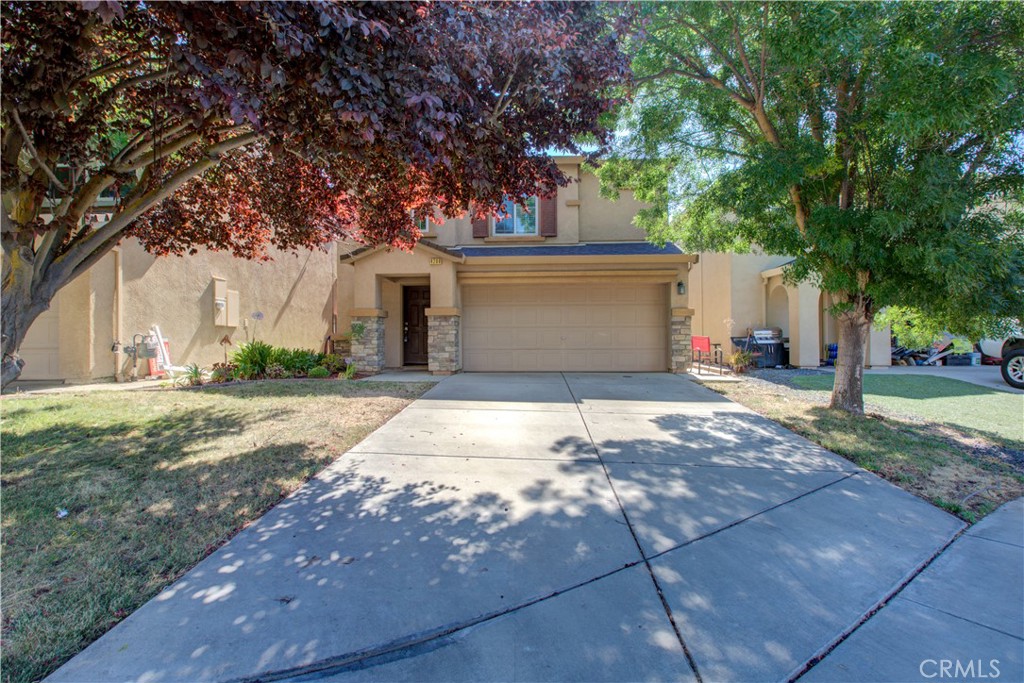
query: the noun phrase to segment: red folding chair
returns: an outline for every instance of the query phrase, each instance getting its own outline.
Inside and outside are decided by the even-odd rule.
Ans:
[[[719,370],[719,374],[723,374],[723,356],[720,344],[712,344],[709,336],[691,336],[691,346],[694,362],[697,367],[698,374],[701,374],[701,365],[705,363],[717,365]]]

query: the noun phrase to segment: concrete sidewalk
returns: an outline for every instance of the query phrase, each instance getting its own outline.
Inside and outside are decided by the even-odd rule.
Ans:
[[[896,597],[804,676],[800,681],[908,681],[936,679],[945,672],[945,679],[1024,681],[1024,498],[1003,505],[959,538]]]
[[[688,379],[664,374],[549,374],[457,375],[445,380],[54,674],[49,681],[85,681],[372,680],[458,681],[655,680],[786,680],[838,641],[897,591],[964,527],[962,522]]]

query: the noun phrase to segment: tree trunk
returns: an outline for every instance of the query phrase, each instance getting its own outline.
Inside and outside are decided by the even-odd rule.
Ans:
[[[2,364],[0,368],[0,389],[5,387],[20,376],[25,363],[17,354],[30,326],[40,314],[48,309],[56,288],[49,282],[36,287],[31,286],[34,273],[34,256],[30,247],[20,246],[9,250],[4,248],[2,268],[2,309],[0,313],[0,328],[2,332]]]
[[[836,364],[834,385],[829,408],[839,409],[856,414],[863,414],[863,374],[866,357],[867,343],[873,317],[869,304],[865,301],[863,296],[855,296],[850,309],[837,315],[838,349]]]

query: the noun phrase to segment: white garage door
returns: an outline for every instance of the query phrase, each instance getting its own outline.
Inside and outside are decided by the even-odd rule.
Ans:
[[[466,371],[665,371],[668,365],[668,293],[666,284],[622,284],[618,285],[566,284],[525,285],[489,284],[464,286],[463,291],[463,366]]]
[[[42,313],[33,323],[29,329],[19,351],[19,355],[25,360],[25,366],[20,378],[26,380],[43,380],[60,379],[59,356],[58,350],[59,342],[59,316],[56,298],[51,304],[50,309]]]

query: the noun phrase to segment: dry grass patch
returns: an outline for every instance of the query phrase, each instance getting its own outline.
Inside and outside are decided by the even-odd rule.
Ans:
[[[709,387],[771,419],[806,438],[903,488],[973,523],[1003,503],[1024,495],[1024,453],[1005,439],[981,437],[977,432],[965,432],[949,426],[880,413],[856,416],[829,409],[817,401],[785,386],[755,379],[749,379],[739,383],[708,383]]]
[[[3,398],[2,442],[2,668],[4,682],[40,680],[162,589],[424,392],[429,384],[300,381],[264,382],[198,390],[119,392]]]

